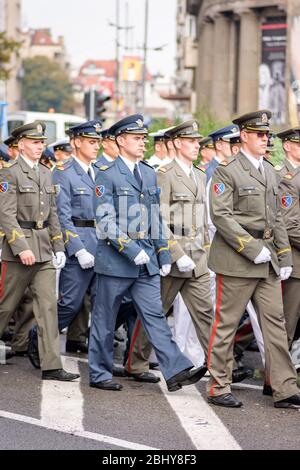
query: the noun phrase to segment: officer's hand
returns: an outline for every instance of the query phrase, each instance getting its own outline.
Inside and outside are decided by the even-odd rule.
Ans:
[[[81,249],[83,250],[80,250],[76,253],[75,254],[82,269],[89,269],[93,267],[94,265],[94,260],[95,262],[94,256],[85,249]]]
[[[29,266],[31,266],[35,264],[36,262],[35,256],[31,250],[26,250],[18,254],[21,260],[22,264]]]
[[[57,253],[52,255],[52,259],[55,269],[63,269],[65,265],[66,261],[66,257],[64,252],[57,252]]]
[[[292,272],[293,268],[289,266],[288,267],[284,267],[280,268],[280,277],[281,281],[283,281],[287,280],[290,276]]]
[[[150,260],[149,256],[147,254],[144,250],[141,250],[138,254],[134,259],[134,263],[138,266],[140,265],[147,264]]]
[[[194,270],[196,266],[194,262],[189,256],[185,255],[184,255],[176,261],[176,264],[180,272],[188,272]]]
[[[167,276],[170,273],[171,269],[171,264],[165,264],[164,266],[163,264],[160,270],[160,275],[163,277]]]
[[[271,253],[269,249],[265,247],[264,246],[258,256],[254,259],[254,263],[257,264],[267,263],[267,262],[271,261]]]

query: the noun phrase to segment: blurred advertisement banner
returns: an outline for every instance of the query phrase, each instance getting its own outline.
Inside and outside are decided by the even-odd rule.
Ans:
[[[259,109],[270,109],[273,114],[273,123],[279,125],[285,123],[286,119],[286,99],[285,76],[286,59],[287,37],[287,28],[286,17],[268,18],[261,26],[262,34],[262,50],[261,63],[259,69]]]

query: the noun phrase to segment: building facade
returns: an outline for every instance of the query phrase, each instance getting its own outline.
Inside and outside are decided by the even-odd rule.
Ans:
[[[185,39],[186,48],[182,59],[189,64],[188,70],[193,72],[189,84],[191,91],[189,105],[192,112],[202,107],[206,107],[214,113],[217,118],[226,121],[237,115],[258,108],[268,108],[272,110],[274,118],[274,124],[279,126],[290,123],[297,126],[299,122],[300,84],[300,61],[297,56],[300,42],[300,2],[296,0],[178,0],[178,4],[185,3],[186,23],[191,21],[190,16],[194,17],[196,34]]]

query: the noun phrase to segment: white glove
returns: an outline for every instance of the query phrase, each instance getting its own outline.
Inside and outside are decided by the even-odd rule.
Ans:
[[[75,254],[82,269],[88,269],[93,267],[94,265],[94,256],[85,249],[82,249],[75,253]]]
[[[147,254],[144,250],[141,250],[138,254],[134,259],[134,263],[138,266],[140,265],[147,264],[150,260],[149,256]]]
[[[64,252],[57,252],[56,254],[52,254],[52,258],[53,264],[56,270],[57,269],[63,269],[65,265],[66,261],[66,257]]]
[[[0,249],[0,263],[2,259],[2,249]]]
[[[186,255],[184,255],[176,261],[176,264],[180,272],[188,272],[194,270],[196,266],[192,259],[188,256]]]
[[[163,264],[160,270],[160,275],[163,277],[167,276],[170,273],[171,269],[171,264],[165,264],[164,266]]]
[[[284,267],[280,268],[280,277],[281,281],[283,281],[287,280],[290,276],[292,272],[293,268],[289,266],[288,267]]]
[[[257,264],[267,263],[267,262],[271,261],[271,253],[269,249],[265,247],[263,247],[261,251],[254,260],[254,263]]]

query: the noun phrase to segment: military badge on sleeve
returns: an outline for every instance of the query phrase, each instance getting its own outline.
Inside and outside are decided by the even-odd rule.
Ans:
[[[292,206],[293,201],[293,197],[290,195],[285,195],[287,196],[282,196],[281,199],[281,204],[282,208],[287,209]]]
[[[102,197],[104,195],[105,191],[105,187],[102,185],[98,186],[96,186],[95,189],[95,193],[98,198]]]
[[[213,190],[216,195],[219,196],[223,194],[225,190],[225,184],[223,183],[215,183],[213,186]]]
[[[8,182],[3,182],[1,183],[0,184],[0,193],[6,193],[8,190],[9,186]]]

